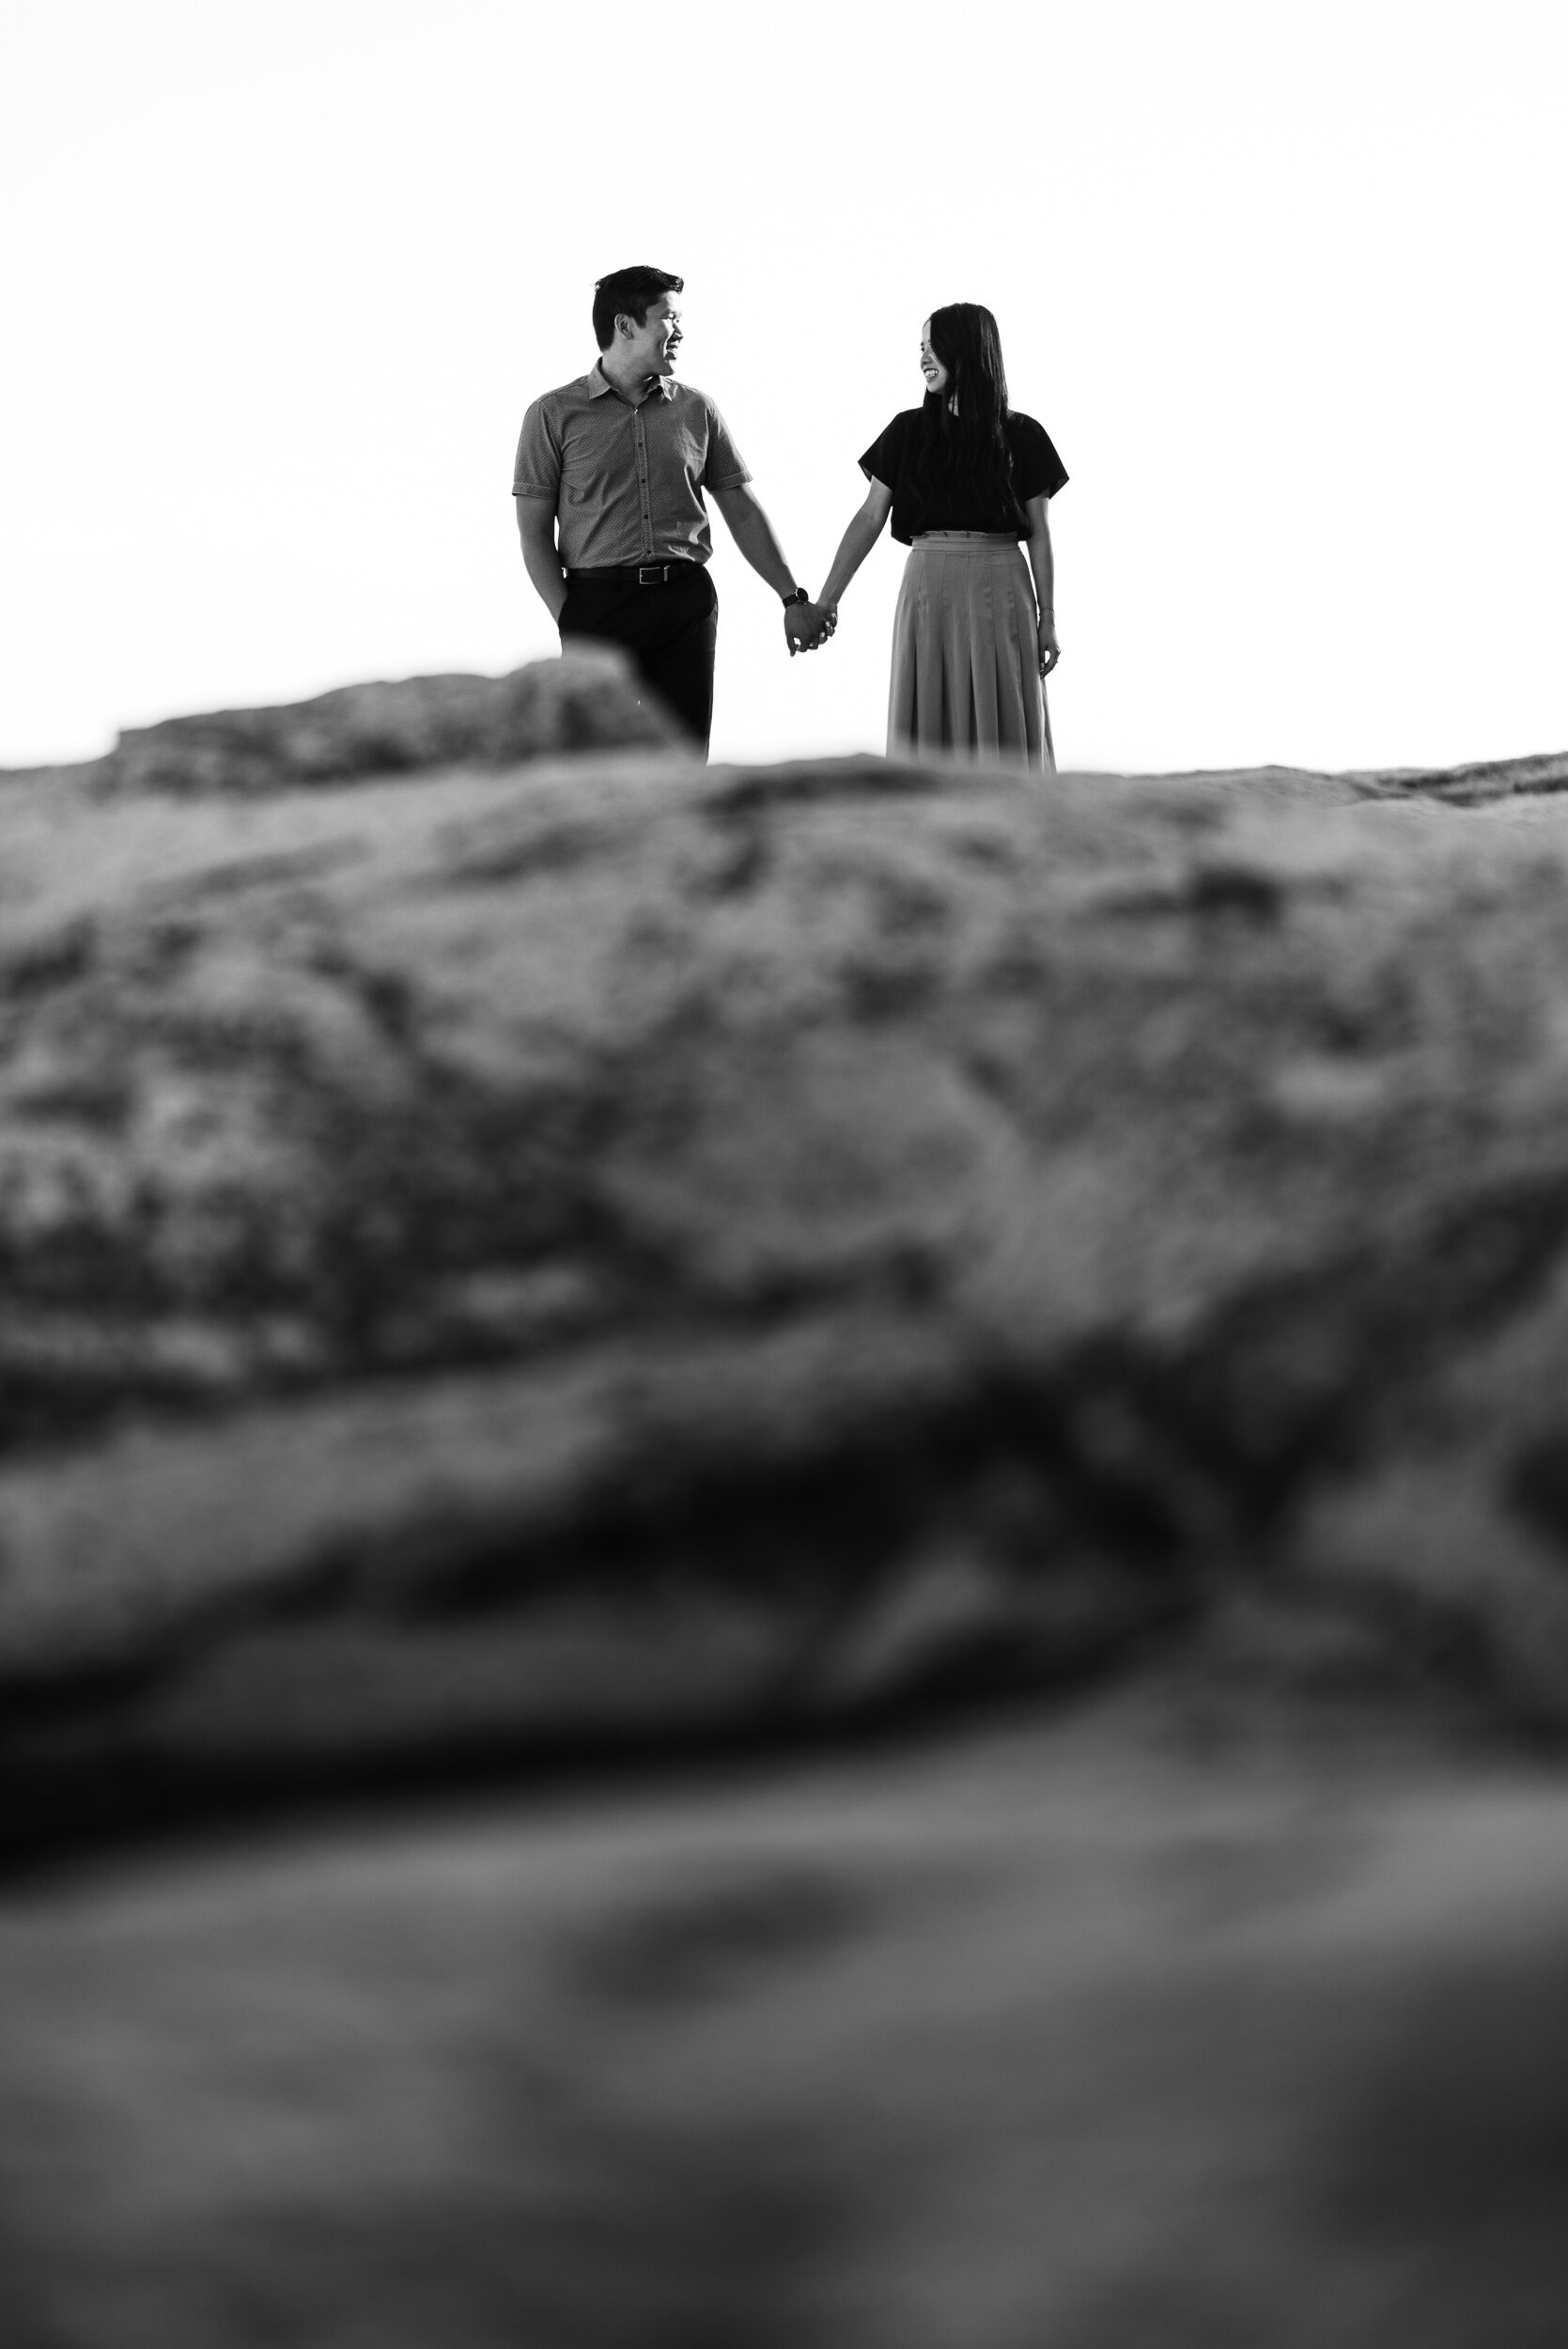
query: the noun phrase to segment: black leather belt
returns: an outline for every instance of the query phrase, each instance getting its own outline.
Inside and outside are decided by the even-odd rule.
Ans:
[[[671,575],[691,571],[701,568],[689,559],[677,559],[674,561],[638,566],[581,568],[567,568],[566,575],[568,583],[578,581],[613,581],[644,586],[667,583]]]

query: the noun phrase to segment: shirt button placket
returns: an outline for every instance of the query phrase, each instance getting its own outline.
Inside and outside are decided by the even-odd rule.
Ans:
[[[644,559],[651,559],[654,552],[645,440],[642,407],[634,411],[634,426],[637,450],[641,502],[642,547]]]

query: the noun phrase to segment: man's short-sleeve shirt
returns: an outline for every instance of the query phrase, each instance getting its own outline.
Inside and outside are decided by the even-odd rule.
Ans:
[[[514,472],[513,495],[549,501],[558,519],[561,561],[567,569],[621,567],[679,558],[706,563],[713,550],[704,490],[742,486],[752,477],[715,403],[705,393],[664,377],[638,406],[621,397],[597,364],[586,375],[543,395],[529,407],[521,428]]]

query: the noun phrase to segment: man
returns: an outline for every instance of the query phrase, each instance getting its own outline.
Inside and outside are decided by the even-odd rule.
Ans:
[[[798,585],[722,417],[706,395],[673,381],[680,341],[680,277],[644,267],[622,270],[598,281],[592,313],[599,357],[588,374],[544,395],[528,409],[520,436],[513,486],[523,558],[531,581],[558,626],[563,640],[596,637],[619,644],[706,753],[711,723],[718,598],[706,570],[713,550],[704,491],[712,496],[744,557],[783,600],[788,650],[814,649],[833,631],[834,616],[818,611]]]

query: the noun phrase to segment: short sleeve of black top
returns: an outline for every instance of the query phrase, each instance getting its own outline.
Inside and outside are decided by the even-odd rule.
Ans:
[[[925,406],[898,413],[859,460],[862,472],[893,490],[892,536],[907,545],[920,533],[941,530],[1009,533],[1007,521],[965,510],[958,500],[924,490],[916,478],[916,461],[923,443],[925,409],[939,396],[928,394]],[[1013,486],[1020,506],[1036,495],[1054,496],[1069,477],[1047,431],[1033,419],[1017,411],[1009,412],[1005,428],[1013,460]],[[1022,537],[1026,531],[1014,526],[1009,535]]]

